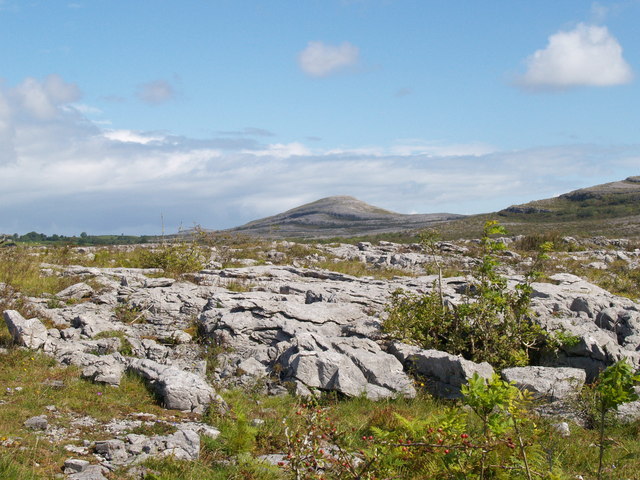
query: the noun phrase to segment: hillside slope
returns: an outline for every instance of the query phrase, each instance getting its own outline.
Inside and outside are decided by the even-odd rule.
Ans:
[[[438,222],[460,218],[462,215],[444,213],[426,214],[401,214],[382,209],[368,204],[350,196],[332,196],[315,201],[273,216],[253,221],[229,231],[263,236],[280,237],[323,238],[344,236],[371,235],[417,229],[426,227]]]

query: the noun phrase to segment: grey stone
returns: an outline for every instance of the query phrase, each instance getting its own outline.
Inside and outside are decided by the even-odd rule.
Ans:
[[[193,339],[191,335],[188,333],[182,330],[175,330],[169,335],[169,339],[177,344],[186,344],[190,343]]]
[[[200,447],[200,436],[194,431],[184,429],[186,430],[180,430],[171,435],[164,437],[165,444],[160,456],[172,456],[181,460],[187,460],[189,461],[198,459]]]
[[[68,476],[66,480],[109,480],[103,475],[109,470],[104,467],[99,465],[88,465],[82,472],[74,473]]]
[[[36,416],[30,418],[24,422],[25,427],[34,430],[46,430],[48,426],[48,420],[45,414],[44,415]]]
[[[536,395],[545,397],[552,401],[563,400],[577,396],[585,382],[586,378],[586,372],[580,369],[563,367],[558,368],[538,366],[529,366],[525,367],[518,367],[503,369],[502,374],[503,378],[509,382],[514,382],[517,387],[521,389],[525,389]]]
[[[147,278],[144,282],[144,288],[154,288],[169,287],[174,284],[176,280],[171,278]]]
[[[136,359],[131,362],[129,368],[151,382],[153,387],[162,399],[163,403],[166,408],[203,413],[210,403],[219,400],[213,388],[199,376],[181,369],[160,364],[151,360]]]
[[[93,356],[93,355],[87,359],[90,363],[82,371],[82,376],[98,383],[105,383],[114,386],[119,386],[121,381],[122,376],[125,370],[125,366],[120,355],[115,355]],[[88,356],[89,354],[84,355]]]
[[[61,299],[72,299],[79,300],[83,298],[89,297],[94,294],[94,289],[86,283],[82,282],[70,286],[57,293],[55,296]]]
[[[333,337],[323,337],[318,334],[302,333],[294,339],[290,348],[280,356],[280,361],[285,370],[285,379],[294,379],[309,387],[325,390],[335,390],[349,396],[365,395],[370,398],[382,398],[400,395],[411,396],[415,395],[411,382],[402,370],[402,365],[393,357],[381,351],[375,343],[364,339]]]
[[[436,350],[425,350],[397,342],[394,342],[390,347],[389,351],[401,361],[406,369],[427,378],[427,388],[435,395],[446,398],[459,398],[461,394],[461,387],[476,373],[486,379],[490,379],[495,372],[488,362],[476,363],[460,357]]]
[[[317,302],[322,302],[323,300],[323,296],[321,293],[317,293],[310,290],[307,290],[305,294],[305,304],[309,304]]]
[[[95,452],[103,457],[107,460],[112,462],[115,464],[122,464],[129,458],[125,447],[125,443],[121,440],[115,439],[110,440],[100,441],[95,441]]]
[[[267,369],[264,364],[258,361],[254,358],[249,358],[244,360],[237,365],[238,370],[242,373],[247,374],[254,377],[263,377],[267,375]]]
[[[570,436],[571,434],[569,426],[567,422],[558,422],[560,423],[556,423],[552,424],[552,427],[561,437],[566,438]]]
[[[71,458],[66,460],[65,461],[63,470],[65,474],[69,474],[81,472],[87,468],[90,464],[90,462],[85,460]]]
[[[266,454],[256,457],[258,460],[274,466],[283,466],[289,464],[290,462],[286,455],[282,454]]]
[[[190,422],[183,422],[179,424],[178,423],[177,428],[181,430],[191,430],[201,435],[214,439],[218,438],[221,432],[217,429],[211,426],[204,423]]]
[[[5,322],[14,341],[20,345],[33,349],[37,349],[43,346],[47,340],[48,332],[45,326],[36,318],[28,319],[24,319],[20,313],[14,310],[5,310],[3,314]]]
[[[80,329],[82,333],[90,338],[94,338],[97,334],[108,331],[120,330],[123,328],[115,323],[114,323],[95,312],[87,312],[77,316],[72,321],[73,326]]]
[[[352,337],[337,340],[332,342],[335,349],[348,356],[353,363],[360,369],[369,383],[383,388],[406,397],[413,398],[416,394],[410,378],[404,373],[402,363],[393,356],[382,351],[376,343],[368,339]]]
[[[640,399],[635,401],[626,403],[619,405],[616,412],[616,416],[619,421],[623,423],[630,423],[640,419]]]

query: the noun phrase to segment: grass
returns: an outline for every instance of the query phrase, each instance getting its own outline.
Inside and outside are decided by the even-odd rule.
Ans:
[[[137,412],[151,413],[162,419],[173,420],[175,416],[183,416],[180,412],[164,410],[158,405],[154,396],[140,378],[132,375],[125,375],[119,388],[95,384],[81,379],[77,368],[60,366],[51,358],[42,354],[9,346],[7,354],[0,354],[0,399],[4,402],[0,407],[0,439],[4,438],[7,446],[0,446],[0,478],[44,478],[53,478],[70,454],[63,449],[63,444],[52,443],[24,427],[23,422],[29,418],[39,415],[47,415],[50,424],[60,428],[69,428],[73,419],[82,416],[91,416],[99,422],[107,422],[115,418],[124,418],[128,415]],[[100,440],[108,437],[100,427],[81,428],[80,438],[90,440]],[[0,339],[6,345],[8,341],[8,332],[3,327],[0,331]],[[47,405],[54,405],[57,411],[51,412],[46,409]],[[52,381],[62,382],[62,388],[52,386]]]
[[[25,247],[15,247],[0,249],[0,282],[5,284],[26,295],[37,296],[45,293],[54,294],[79,281],[78,277],[64,277],[53,275],[41,275],[41,263],[54,260],[50,251],[29,249]]]
[[[585,279],[616,295],[627,297],[635,301],[640,300],[640,269],[630,269],[626,261],[617,260],[609,264],[607,270],[602,270],[589,267],[577,262],[569,262],[568,270]]]
[[[225,399],[231,407],[231,413],[227,417],[210,416],[205,419],[223,432],[216,441],[206,441],[203,462],[212,464],[212,470],[207,478],[216,478],[215,467],[236,455],[255,457],[264,453],[287,452],[285,429],[291,432],[307,432],[315,428],[322,429],[322,422],[309,423],[304,404],[307,400],[290,397],[264,397],[257,394],[239,390],[224,392]],[[375,402],[362,398],[345,399],[333,394],[322,395],[316,405],[325,413],[338,431],[342,445],[354,452],[385,442],[383,433],[406,429],[408,425],[424,425],[435,429],[447,426],[452,410],[459,416],[468,415],[459,403],[435,399],[421,391],[415,399],[389,399]],[[536,459],[538,471],[546,475],[554,471],[555,477],[545,476],[544,478],[570,479],[579,474],[591,479],[597,467],[597,430],[590,430],[571,423],[572,435],[570,441],[559,436],[552,425],[555,420],[533,417],[522,427],[535,433],[529,440],[535,444],[530,447],[531,456]],[[611,478],[635,478],[640,464],[640,421],[627,425],[612,424],[608,431],[615,445],[607,454],[607,467]],[[427,471],[439,462],[438,454],[424,451],[413,459],[414,468],[424,468],[424,470],[409,471],[399,468],[393,478],[421,479],[428,478],[451,478],[442,469],[437,477],[425,476]],[[249,476],[245,478],[291,478],[287,477],[272,477],[272,472],[264,476]],[[470,432],[480,428],[479,424],[470,422]],[[347,476],[341,477],[328,474],[326,478],[352,478]]]
[[[336,261],[328,260],[319,262],[314,264],[315,267],[349,275],[359,277],[372,277],[376,279],[391,279],[397,276],[409,276],[412,274],[404,270],[392,267],[374,267],[357,260],[340,260]]]

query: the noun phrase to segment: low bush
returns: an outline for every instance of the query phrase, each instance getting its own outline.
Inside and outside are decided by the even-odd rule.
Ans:
[[[173,276],[180,276],[189,273],[193,273],[203,269],[205,264],[208,259],[207,252],[205,248],[195,243],[190,243],[183,242],[166,244],[156,249],[144,249],[141,255],[141,267],[146,268],[157,268],[162,269],[165,274]]]
[[[394,292],[386,310],[388,315],[383,324],[383,331],[396,339],[425,348],[442,350],[478,362],[486,361],[499,369],[508,366],[521,366],[529,364],[531,353],[545,345],[547,333],[528,317],[532,289],[530,283],[539,275],[537,269],[550,248],[550,244],[544,244],[532,269],[526,274],[524,282],[511,289],[507,288],[507,279],[498,273],[498,253],[505,248],[502,243],[492,239],[492,235],[507,233],[496,221],[485,224],[482,240],[482,261],[474,272],[476,279],[469,285],[459,305],[445,304],[440,285],[435,285],[430,294],[418,295],[402,291]]]

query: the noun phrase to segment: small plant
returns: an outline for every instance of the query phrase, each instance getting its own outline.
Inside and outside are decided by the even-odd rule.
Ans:
[[[281,466],[297,480],[348,479],[371,479],[376,478],[375,467],[380,451],[387,449],[373,443],[374,436],[363,437],[364,441],[370,443],[371,448],[359,449],[348,443],[346,434],[337,428],[336,421],[329,416],[329,410],[320,406],[314,402],[301,404],[294,414],[303,420],[286,426],[284,432],[286,440],[286,462],[281,462]]]
[[[254,285],[252,283],[248,283],[244,281],[236,280],[232,280],[225,283],[224,286],[227,290],[238,293],[247,292],[251,291]]]
[[[125,332],[113,330],[106,331],[100,332],[94,336],[94,339],[109,338],[118,338],[120,341],[120,347],[118,350],[119,353],[125,356],[131,356],[133,353],[133,347],[124,333]]]
[[[442,266],[439,259],[439,253],[437,241],[441,239],[440,233],[432,229],[427,229],[420,232],[419,237],[420,243],[423,249],[430,253],[432,255],[438,271],[438,292],[441,306],[443,310],[445,306],[442,288]]]
[[[141,307],[132,305],[127,302],[117,305],[114,309],[114,315],[117,320],[121,322],[131,324],[142,319],[144,322],[145,318],[146,310],[143,310]]]
[[[605,434],[605,417],[608,412],[617,409],[621,404],[637,400],[638,396],[634,389],[634,385],[640,381],[640,376],[634,374],[632,367],[624,359],[605,369],[600,375],[595,388],[597,405],[600,416],[599,447],[599,463],[597,475],[598,480],[602,478],[603,462],[604,453],[606,446],[604,434]]]
[[[487,454],[495,447],[495,439],[500,436],[504,436],[511,428],[518,441],[517,446],[510,436],[506,438],[506,446],[512,450],[518,447],[527,479],[531,480],[532,476],[525,446],[520,430],[522,420],[526,413],[525,405],[530,399],[527,393],[523,393],[514,386],[502,380],[495,374],[487,381],[475,372],[468,384],[461,387],[464,398],[464,403],[470,407],[480,420],[482,425],[482,434],[485,444],[482,449],[480,478],[485,479]]]
[[[63,308],[64,304],[61,300],[54,296],[48,300],[46,305],[48,309],[52,309]]]

